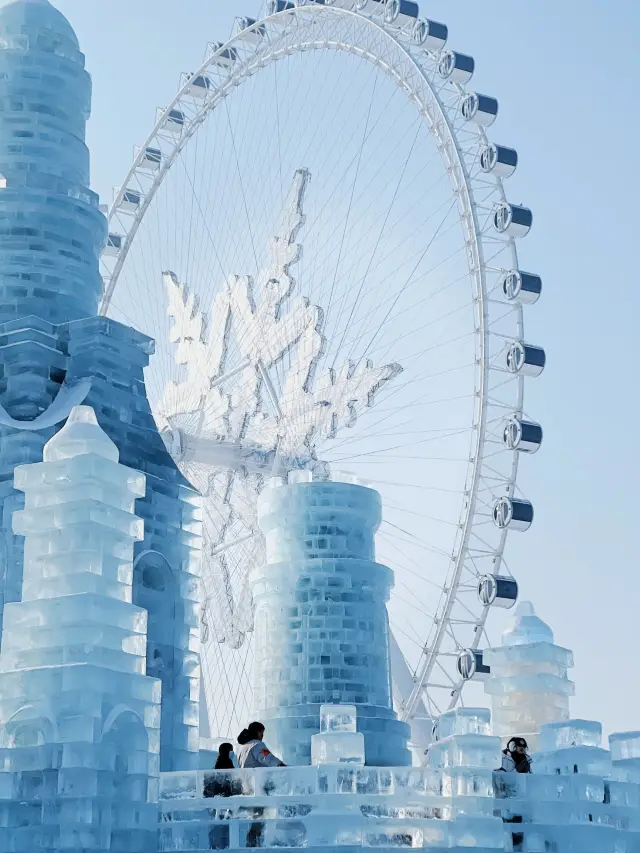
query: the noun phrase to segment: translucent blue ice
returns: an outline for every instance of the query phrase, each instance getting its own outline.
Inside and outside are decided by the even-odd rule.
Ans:
[[[164,770],[198,767],[199,679],[199,603],[200,501],[174,465],[155,426],[145,390],[144,371],[155,346],[148,337],[113,320],[96,316],[102,285],[99,274],[99,254],[106,238],[106,222],[95,195],[89,188],[89,153],[85,144],[85,128],[91,105],[91,81],[74,31],[63,15],[46,0],[20,0],[0,3],[0,349],[0,632],[4,603],[20,601],[23,593],[23,545],[11,530],[12,514],[23,507],[23,495],[13,488],[13,471],[20,464],[40,462],[44,445],[64,423],[73,405],[91,404],[102,427],[119,449],[122,463],[146,474],[146,492],[138,499],[137,512],[144,521],[144,537],[134,549],[133,601],[148,610],[147,668],[163,682],[161,760]],[[87,589],[97,581],[87,576],[81,580],[61,577],[54,580],[59,593],[71,592],[79,582]],[[32,580],[23,594],[33,595]]]
[[[91,82],[75,33],[63,15],[45,0],[19,0],[0,9],[0,102],[0,173],[2,177],[0,231],[0,323],[33,315],[54,324],[94,315],[102,286],[97,262],[107,228],[95,194],[89,188],[89,154],[85,141],[85,126],[91,110]]]
[[[392,708],[387,603],[394,576],[389,568],[375,562],[374,536],[381,519],[381,502],[378,492],[358,485],[338,482],[310,482],[275,486],[264,491],[259,502],[259,522],[266,539],[266,564],[252,571],[251,580],[255,604],[255,699],[258,718],[267,725],[267,741],[287,764],[308,764],[311,759],[311,737],[320,727],[320,705],[341,704],[357,706],[357,728],[364,736],[367,765],[398,765],[410,762],[407,748],[408,726],[398,721]]]
[[[0,851],[132,850],[153,853],[157,848],[157,801],[160,741],[160,682],[146,675],[147,611],[132,604],[133,544],[143,538],[143,523],[134,513],[135,502],[145,491],[145,476],[118,463],[118,449],[100,428],[91,407],[74,408],[64,428],[44,447],[44,462],[16,468],[15,486],[25,493],[25,509],[14,514],[14,533],[25,538],[24,601],[6,604],[0,668],[0,745],[5,793],[0,822]]]
[[[426,766],[409,768],[375,767],[340,764],[288,768],[161,774],[159,851],[182,853],[193,850],[295,847],[326,853],[373,847],[386,853],[399,848],[422,847],[438,853],[495,850],[529,853],[637,853],[640,839],[640,774],[637,731],[613,735],[610,740],[617,760],[611,762],[611,753],[595,744],[599,725],[591,721],[569,720],[543,726],[540,737],[550,751],[534,755],[534,774],[495,771],[501,760],[499,738],[484,733],[490,716],[485,708],[468,708],[447,712],[440,728],[448,734],[430,746]],[[352,707],[322,709],[323,730],[319,737],[351,735]],[[328,722],[343,719],[347,731]]]
[[[555,645],[552,630],[535,613],[532,605],[526,601],[518,605],[512,624],[504,632],[502,646],[484,650],[483,659],[491,670],[490,678],[485,682],[484,689],[492,698],[492,732],[505,740],[517,734],[526,738],[531,749],[536,749],[539,730],[543,724],[567,720],[570,715],[570,699],[574,692],[574,684],[567,677],[568,669],[574,665],[571,651]]]

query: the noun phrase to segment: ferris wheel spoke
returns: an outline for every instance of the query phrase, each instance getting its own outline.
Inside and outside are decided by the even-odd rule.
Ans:
[[[506,533],[495,526],[494,502],[516,493],[517,452],[505,445],[505,425],[522,416],[523,374],[511,371],[524,361],[521,302],[512,299],[502,277],[519,268],[508,217],[521,216],[506,204],[501,177],[514,169],[488,146],[484,127],[463,116],[464,86],[440,74],[441,55],[404,42],[404,36],[378,22],[328,6],[307,4],[260,23],[264,38],[235,34],[224,49],[233,60],[221,66],[211,52],[197,73],[183,78],[177,97],[160,116],[146,144],[159,158],[142,147],[112,207],[110,228],[125,234],[124,249],[107,275],[112,312],[155,338],[157,351],[147,376],[149,396],[167,445],[185,477],[202,491],[205,504],[206,619],[217,632],[204,646],[204,680],[212,725],[228,735],[250,706],[252,651],[248,568],[264,559],[264,544],[257,530],[257,500],[269,475],[303,467],[324,478],[344,463],[381,491],[387,513],[379,534],[379,559],[395,569],[397,591],[389,610],[412,687],[399,701],[403,718],[445,709],[462,694],[456,655],[481,640],[488,611],[477,598],[477,578],[501,565]],[[176,283],[167,282],[171,311],[165,312],[162,273],[173,269]],[[126,186],[139,189],[140,205],[122,203]],[[172,112],[180,118],[177,127],[167,124]],[[209,81],[198,94],[196,78]]]

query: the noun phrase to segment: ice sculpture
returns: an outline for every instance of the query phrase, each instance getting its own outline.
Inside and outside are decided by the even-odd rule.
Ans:
[[[504,633],[501,647],[484,650],[483,660],[491,669],[491,676],[485,683],[485,690],[492,698],[492,719],[493,733],[505,740],[514,735],[525,736],[531,750],[537,748],[537,736],[543,724],[563,721],[569,719],[569,703],[575,687],[567,676],[568,669],[573,666],[572,652],[554,644],[553,632],[535,613],[529,601],[518,604],[513,622]]]
[[[135,546],[133,601],[149,611],[147,669],[162,680],[162,767],[168,770],[198,767],[199,677],[199,602],[200,500],[177,470],[155,426],[145,392],[143,371],[153,351],[153,342],[144,335],[110,319],[96,316],[101,288],[98,261],[106,236],[106,222],[89,184],[89,154],[84,140],[91,99],[91,83],[74,31],[64,16],[46,0],[18,0],[0,3],[0,231],[0,517],[0,631],[4,604],[21,599],[23,563],[22,540],[12,535],[11,516],[24,505],[22,495],[12,487],[15,465],[41,461],[44,445],[66,420],[73,406],[85,403],[94,408],[102,427],[119,448],[122,463],[146,473],[146,494],[138,501],[137,512],[145,521],[144,539]]]
[[[263,492],[259,505],[259,522],[266,539],[266,565],[254,569],[250,578],[256,607],[255,618],[256,656],[254,670],[257,717],[267,725],[267,740],[288,764],[309,764],[311,757],[311,737],[320,727],[320,706],[326,704],[349,704],[357,707],[358,729],[364,736],[367,765],[400,765],[409,763],[408,725],[397,720],[392,707],[389,653],[389,630],[386,604],[393,581],[392,570],[375,562],[374,536],[381,519],[381,500],[376,490],[337,481],[277,483]]]
[[[16,468],[15,486],[25,494],[25,509],[14,514],[14,531],[25,538],[23,602],[6,604],[3,643],[0,659],[0,744],[2,749],[0,851],[117,850],[154,852],[157,848],[157,797],[160,739],[160,682],[145,675],[147,612],[132,604],[133,547],[143,536],[143,522],[133,514],[135,500],[145,493],[145,476],[119,464],[117,448],[98,425],[92,408],[73,408],[66,426],[44,447],[44,462]]]
[[[534,756],[534,774],[504,773],[493,769],[500,764],[500,738],[490,735],[490,713],[484,708],[459,708],[441,715],[437,728],[438,739],[429,749],[426,767],[382,768],[346,764],[161,775],[159,852],[187,853],[192,850],[297,847],[329,853],[374,847],[386,853],[399,848],[422,847],[437,853],[448,851],[521,851],[525,853],[633,853],[640,847],[640,732],[619,733],[610,737],[611,752],[600,747],[600,724],[591,721],[569,720],[541,726],[539,737],[542,751]],[[323,710],[324,735],[353,725],[353,707],[331,706]]]
[[[364,737],[357,729],[357,710],[355,706],[341,705],[323,705],[320,709],[320,732],[311,736],[311,752],[312,764],[318,765],[351,763],[365,765],[365,750]]]

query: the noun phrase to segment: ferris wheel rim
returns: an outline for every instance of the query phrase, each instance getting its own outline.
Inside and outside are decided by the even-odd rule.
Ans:
[[[469,499],[460,511],[464,517],[462,539],[447,576],[447,595],[443,606],[438,605],[438,628],[434,644],[424,650],[417,672],[414,690],[400,709],[402,719],[410,719],[425,690],[431,672],[437,661],[439,649],[458,590],[459,581],[476,511],[478,487],[486,438],[487,380],[491,366],[485,358],[488,334],[486,301],[488,296],[483,244],[473,189],[457,138],[447,112],[426,72],[415,55],[415,45],[398,31],[392,31],[383,20],[364,16],[359,12],[332,6],[304,4],[257,21],[251,29],[272,23],[277,19],[296,21],[307,16],[320,17],[329,14],[334,18],[354,19],[369,26],[410,63],[427,88],[442,124],[439,128],[450,144],[462,179],[466,212],[472,223],[470,234],[478,260],[476,271],[472,277],[479,304],[479,325],[476,331],[476,340],[481,342],[481,370],[475,373],[481,377],[480,398],[480,418],[475,429],[475,453],[470,461],[467,478],[472,486]],[[135,235],[156,193],[177,157],[219,101],[220,93],[232,87],[228,80],[209,93],[186,127],[182,131],[160,167],[126,236],[113,274],[109,277],[100,313],[106,314]],[[216,60],[241,44],[249,55],[238,64],[248,67],[250,56],[259,54],[246,39],[245,29],[220,45],[184,83],[168,107],[161,112],[151,132],[134,161],[109,210],[109,220],[117,218],[119,207],[130,182],[142,163],[144,153],[160,136],[164,141],[168,136],[162,133],[169,115],[187,94],[194,80],[210,71]],[[475,637],[469,648],[478,648],[490,608],[486,605],[476,623]],[[517,476],[518,453],[513,452],[510,478],[505,483],[505,494],[512,495]],[[517,403],[511,415],[522,416],[524,377],[517,376]],[[345,43],[304,45],[314,49],[350,50],[359,46]],[[518,270],[518,258],[514,238],[508,237],[513,269]],[[521,306],[515,306],[519,338],[523,340],[523,314]],[[387,68],[381,67],[400,88],[407,89],[406,82]],[[496,175],[494,180],[499,197],[506,203],[503,181]],[[496,555],[499,561],[502,557],[508,530],[504,528]],[[451,705],[457,702],[464,682],[462,678],[452,691]],[[273,53],[263,60],[264,66],[283,57],[284,51],[280,56]],[[484,129],[479,127],[476,132],[480,141],[489,144]],[[375,62],[381,58],[359,50],[363,59]],[[422,48],[423,53],[433,58],[438,54]],[[251,75],[237,73],[238,83]],[[454,84],[462,95],[466,90],[459,84]],[[435,133],[435,126],[427,122],[430,133]],[[303,45],[288,50],[304,50]]]

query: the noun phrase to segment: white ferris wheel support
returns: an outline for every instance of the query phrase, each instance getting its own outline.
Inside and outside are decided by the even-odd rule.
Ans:
[[[447,573],[432,621],[425,630],[418,661],[407,667],[400,646],[394,642],[392,656],[397,706],[403,719],[430,717],[455,705],[480,664],[486,619],[492,606],[512,606],[518,587],[505,566],[503,556],[508,529],[526,529],[534,518],[530,502],[515,496],[519,453],[534,453],[540,445],[543,431],[523,413],[524,377],[538,375],[544,367],[544,350],[524,342],[523,306],[537,301],[541,291],[540,277],[520,271],[515,240],[529,231],[532,219],[529,209],[508,203],[502,181],[515,171],[518,156],[512,149],[490,143],[486,131],[498,114],[496,100],[465,89],[475,69],[472,57],[446,49],[447,27],[419,17],[418,4],[404,0],[271,0],[263,20],[240,19],[230,41],[210,45],[205,61],[195,73],[185,76],[178,93],[167,108],[158,112],[156,123],[115,195],[109,213],[110,233],[103,260],[105,291],[100,313],[108,314],[135,238],[168,174],[210,115],[253,76],[295,54],[322,51],[350,53],[379,69],[406,96],[435,140],[450,182],[464,238],[475,321],[475,398],[466,481]],[[222,442],[198,429],[170,424],[166,445],[188,477],[191,463],[212,470],[243,470],[256,475],[279,471],[279,445],[262,455],[242,440]],[[227,369],[208,377],[208,392],[222,388],[249,367],[256,370],[275,423],[284,418],[278,391],[272,384],[267,362],[257,351]],[[197,301],[173,278],[185,311],[176,340],[178,347],[197,338],[204,347],[203,321]],[[292,248],[304,219],[301,207],[308,179],[301,170],[290,216],[299,213],[284,241]],[[221,542],[211,554],[212,558],[254,537],[251,528],[233,540]],[[375,380],[365,373],[364,386],[369,382],[369,402],[373,400]],[[393,378],[393,371],[377,378],[376,387]],[[194,324],[195,332],[183,333],[186,322]],[[322,446],[315,464],[322,470]],[[293,248],[288,262],[295,263]]]

